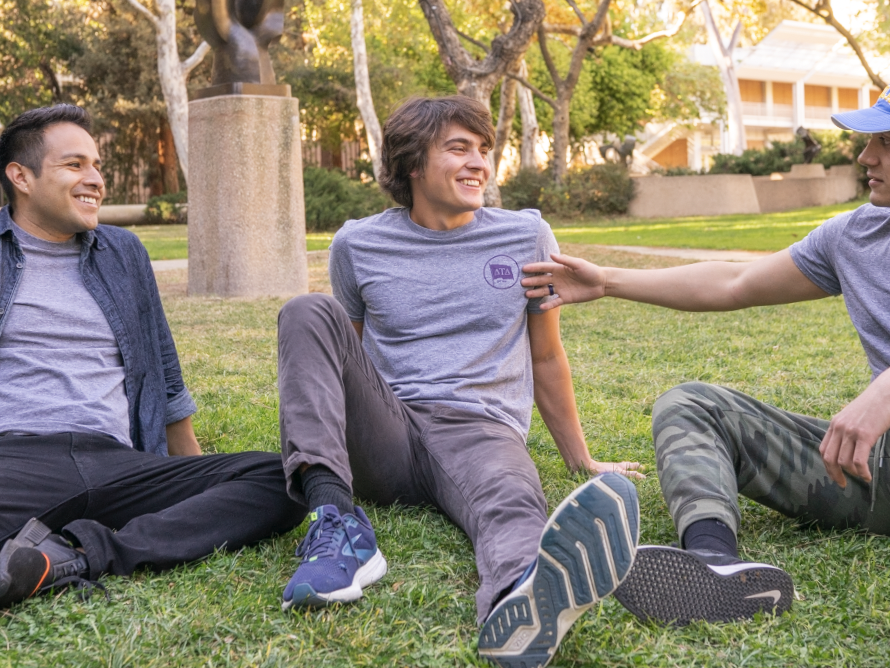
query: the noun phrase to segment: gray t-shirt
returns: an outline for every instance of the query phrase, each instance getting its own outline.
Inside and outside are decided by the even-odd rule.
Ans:
[[[867,204],[853,211],[841,214],[829,220],[809,233],[805,238],[790,247],[791,257],[802,273],[821,289],[832,295],[843,294],[847,309],[865,350],[874,378],[890,366],[890,208],[878,207]]]
[[[548,224],[533,210],[516,212],[490,208],[478,209],[473,221],[455,230],[435,231],[416,225],[402,207],[360,220],[348,221],[335,236],[331,246],[329,270],[334,294],[353,321],[363,321],[363,344],[374,365],[402,401],[432,402],[473,411],[509,425],[525,437],[529,429],[533,396],[533,380],[526,314],[540,312],[540,300],[528,300],[519,281],[523,264],[547,259],[559,249]]]
[[[25,259],[22,275],[0,337],[0,433],[45,434],[67,432],[102,433],[132,447],[129,431],[128,401],[125,390],[125,372],[120,349],[104,314],[85,286],[79,268],[81,245],[77,236],[66,242],[56,243],[36,238],[15,225],[12,229],[22,248]]]

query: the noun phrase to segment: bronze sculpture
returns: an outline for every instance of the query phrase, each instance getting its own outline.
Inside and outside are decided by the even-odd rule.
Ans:
[[[213,59],[211,87],[198,91],[195,97],[200,98],[231,94],[249,94],[290,96],[290,86],[277,85],[268,49],[270,45],[281,37],[284,24],[284,0],[196,0],[195,22],[200,34],[213,49]]]
[[[795,133],[801,138],[805,145],[804,154],[804,164],[811,164],[814,158],[822,149],[822,145],[815,140],[807,129],[803,127],[798,127]]]

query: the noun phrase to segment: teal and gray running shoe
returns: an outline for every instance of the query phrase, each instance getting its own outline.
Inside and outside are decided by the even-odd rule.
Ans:
[[[605,473],[597,476],[575,490],[558,506],[549,519],[541,536],[537,558],[509,593],[499,602],[483,625],[478,644],[479,654],[503,668],[539,668],[550,663],[559,644],[574,622],[588,609],[615,590],[628,574],[633,564],[639,537],[639,507],[635,487],[629,479],[617,473]]]

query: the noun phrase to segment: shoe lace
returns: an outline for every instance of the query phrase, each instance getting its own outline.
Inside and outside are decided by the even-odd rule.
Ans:
[[[339,546],[336,540],[338,532],[343,531],[348,542],[355,550],[354,538],[349,535],[340,516],[330,513],[326,513],[311,524],[304,539],[300,544],[295,555],[307,560],[314,557],[321,558],[328,558],[337,555]]]
[[[40,588],[37,593],[41,594],[54,591],[60,592],[66,589],[71,588],[83,602],[87,600],[92,596],[94,590],[101,590],[106,600],[110,601],[111,597],[105,586],[97,581],[89,580],[74,574],[60,578]]]
[[[310,524],[305,537],[297,549],[297,556],[304,559],[332,557],[337,553],[337,533],[343,529],[343,520],[338,516],[330,513],[326,513]]]

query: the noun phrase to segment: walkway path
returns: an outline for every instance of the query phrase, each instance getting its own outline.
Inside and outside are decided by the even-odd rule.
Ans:
[[[596,247],[609,250],[656,256],[673,257],[701,261],[713,260],[734,261],[752,261],[771,254],[772,252],[732,250],[696,249],[661,247],[635,246],[595,245]],[[189,260],[183,259],[167,260],[152,261],[152,266],[155,272],[187,268]],[[327,249],[307,252],[310,260],[325,261],[327,254]]]

